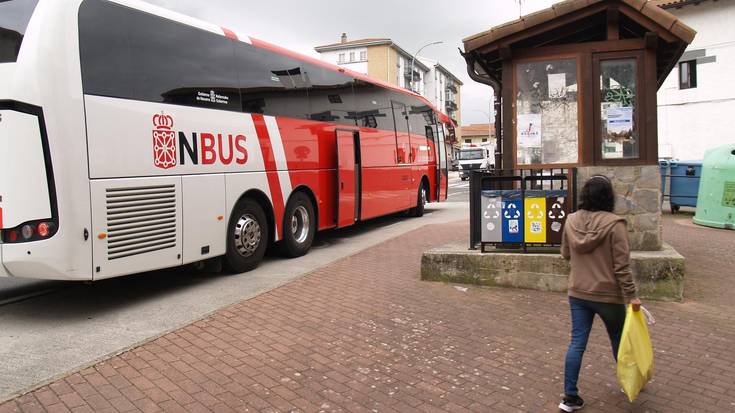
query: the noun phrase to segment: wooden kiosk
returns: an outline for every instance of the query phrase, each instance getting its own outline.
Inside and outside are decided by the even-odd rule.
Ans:
[[[604,174],[612,179],[617,195],[616,212],[628,218],[632,249],[653,251],[662,249],[661,222],[661,181],[658,164],[657,113],[656,92],[675,65],[696,33],[671,14],[649,1],[639,0],[566,0],[548,8],[464,39],[464,54],[470,75],[474,80],[493,86],[496,99],[496,129],[498,133],[497,169],[523,169],[577,168],[580,184],[593,174]]]

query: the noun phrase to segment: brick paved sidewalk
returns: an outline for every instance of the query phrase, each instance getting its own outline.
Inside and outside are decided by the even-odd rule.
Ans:
[[[155,411],[290,411],[411,412],[415,411],[554,412],[562,390],[563,360],[569,334],[568,308],[564,294],[471,287],[466,293],[447,284],[419,282],[419,260],[422,250],[467,236],[466,223],[427,226],[320,269],[285,286],[220,311],[207,318],[0,406],[0,411],[96,412]],[[735,267],[735,233],[680,225],[670,218],[666,219],[666,238],[688,258],[689,284],[694,299],[681,304],[649,303],[659,323],[651,329],[656,352],[656,377],[634,405],[629,404],[616,383],[612,358],[601,323],[596,323],[584,363],[580,386],[590,412],[712,412],[735,411],[735,354],[731,351],[735,336],[734,311],[728,303],[735,289],[731,278]]]

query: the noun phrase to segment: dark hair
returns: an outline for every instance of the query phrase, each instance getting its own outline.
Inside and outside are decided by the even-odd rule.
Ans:
[[[595,175],[588,180],[583,187],[580,196],[580,209],[591,211],[602,211],[613,212],[615,207],[615,194],[610,180],[606,177],[602,175]]]

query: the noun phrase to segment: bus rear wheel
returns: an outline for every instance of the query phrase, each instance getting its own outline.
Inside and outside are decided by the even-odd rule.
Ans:
[[[235,207],[229,222],[227,233],[227,249],[224,262],[227,271],[233,273],[240,273],[249,271],[257,267],[262,260],[267,247],[269,236],[268,222],[262,207],[252,199],[242,199]]]
[[[312,245],[316,230],[316,223],[314,207],[308,196],[302,192],[296,192],[287,203],[284,215],[283,235],[283,239],[280,245],[281,252],[288,257],[293,258],[299,257],[305,255],[309,250]]]

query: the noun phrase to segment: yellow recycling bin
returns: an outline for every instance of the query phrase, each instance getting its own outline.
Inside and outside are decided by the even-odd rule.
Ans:
[[[619,382],[631,402],[635,400],[643,387],[653,376],[653,351],[645,317],[642,311],[633,311],[632,305],[628,305],[625,321],[618,352],[617,373]]]
[[[547,242],[546,225],[546,198],[534,196],[529,197],[527,196],[524,201],[524,210],[526,211],[525,224],[525,242],[543,244]]]

